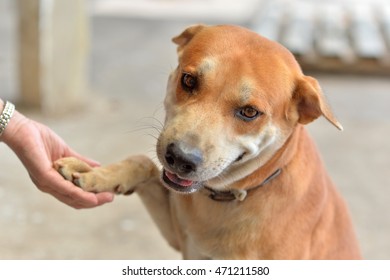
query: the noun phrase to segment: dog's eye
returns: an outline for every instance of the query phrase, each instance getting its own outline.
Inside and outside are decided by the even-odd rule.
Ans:
[[[238,109],[236,112],[236,116],[245,121],[251,121],[253,120],[262,114],[261,112],[254,108],[249,106]]]
[[[181,84],[183,89],[186,91],[191,93],[192,91],[196,89],[197,85],[197,78],[192,75],[188,73],[183,73],[181,80]]]

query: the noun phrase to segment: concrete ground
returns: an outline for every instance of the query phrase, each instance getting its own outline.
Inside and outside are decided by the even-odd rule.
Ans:
[[[156,132],[153,128],[163,117],[162,101],[164,97],[166,78],[176,64],[175,47],[169,40],[187,25],[194,22],[149,20],[106,17],[94,17],[92,22],[91,89],[91,104],[85,110],[59,117],[45,117],[36,112],[24,111],[26,115],[48,125],[77,151],[104,164],[119,160],[131,154],[144,153],[154,158],[154,147]],[[91,210],[75,210],[38,191],[31,182],[23,166],[7,147],[0,142],[0,259],[177,259],[181,256],[171,249],[161,237],[136,195],[128,197],[118,197],[111,203]],[[390,178],[388,174],[390,165],[390,116],[389,112],[390,98],[390,77],[336,75],[321,73],[310,73],[319,80],[345,131],[340,133],[322,118],[308,127],[317,142],[330,174],[348,203],[364,257],[368,259],[390,259]],[[8,92],[1,96],[12,96]]]

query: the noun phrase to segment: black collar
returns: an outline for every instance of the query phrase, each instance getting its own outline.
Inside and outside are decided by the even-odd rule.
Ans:
[[[208,192],[208,197],[213,200],[215,201],[222,202],[229,202],[237,200],[239,201],[243,201],[246,197],[248,193],[257,189],[263,186],[268,183],[273,179],[275,178],[281,173],[282,169],[280,168],[279,168],[262,182],[261,184],[252,188],[245,190],[235,189],[227,191],[218,191],[206,186],[205,185],[204,190]]]

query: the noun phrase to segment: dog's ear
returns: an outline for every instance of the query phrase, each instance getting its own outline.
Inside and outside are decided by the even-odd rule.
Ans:
[[[179,35],[173,38],[172,39],[173,42],[178,45],[177,52],[180,54],[185,45],[187,45],[196,34],[206,27],[206,25],[205,25],[197,24],[199,25],[194,25],[187,28]]]
[[[344,130],[342,126],[337,120],[334,116],[329,106],[326,102],[325,98],[319,85],[316,79],[308,76],[303,76],[297,83],[293,96],[298,111],[299,117],[298,122],[302,124],[306,124],[313,121],[322,115],[331,123],[340,130]]]

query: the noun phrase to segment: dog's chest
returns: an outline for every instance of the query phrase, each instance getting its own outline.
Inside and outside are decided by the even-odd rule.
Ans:
[[[178,225],[179,235],[185,248],[184,256],[190,258],[232,259],[235,258],[254,258],[253,254],[257,251],[252,248],[259,236],[259,231],[262,219],[261,215],[252,215],[243,202],[216,202],[201,194],[197,194],[189,196],[178,196],[173,198],[173,214]]]

